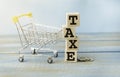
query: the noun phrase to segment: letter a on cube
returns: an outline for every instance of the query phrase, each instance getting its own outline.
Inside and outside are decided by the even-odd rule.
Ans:
[[[63,35],[65,39],[67,39],[74,38],[76,35],[75,28],[73,27],[63,27]]]
[[[79,13],[67,13],[66,16],[66,25],[69,27],[76,27],[80,25],[80,17]]]

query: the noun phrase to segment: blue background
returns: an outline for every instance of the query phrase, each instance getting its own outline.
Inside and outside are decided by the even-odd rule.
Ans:
[[[65,24],[65,16],[67,12],[79,12],[80,14],[80,27],[78,27],[77,32],[84,33],[101,32],[120,32],[120,0],[0,0],[0,35],[6,35],[17,34],[17,32],[14,23],[12,22],[12,18],[13,16],[28,12],[32,12],[35,22],[48,25],[52,25],[61,26]]]

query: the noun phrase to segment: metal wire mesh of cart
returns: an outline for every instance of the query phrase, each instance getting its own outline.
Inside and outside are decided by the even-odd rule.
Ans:
[[[54,57],[57,57],[58,55],[57,50],[54,49],[56,48],[50,48],[55,46],[52,46],[56,43],[59,38],[61,38],[62,34],[62,29],[58,27],[50,26],[39,24],[35,24],[33,21],[32,17],[32,13],[25,13],[27,14],[22,14],[18,16],[13,17],[13,20],[16,26],[20,40],[22,46],[19,51],[20,57],[19,56],[19,61],[21,62],[25,61],[24,60],[23,52],[21,56],[21,52],[25,50],[25,49],[30,47],[32,52],[32,54],[36,54],[38,51],[42,50],[53,51],[54,55]],[[48,63],[52,63],[52,57],[49,57],[48,59]]]

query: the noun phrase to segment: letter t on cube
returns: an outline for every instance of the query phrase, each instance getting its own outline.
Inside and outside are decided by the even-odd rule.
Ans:
[[[79,13],[67,13],[66,16],[66,25],[69,27],[76,27],[80,25],[80,17]]]

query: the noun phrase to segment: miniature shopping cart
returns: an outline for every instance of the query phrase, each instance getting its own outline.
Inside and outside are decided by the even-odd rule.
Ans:
[[[16,26],[20,40],[22,46],[19,51],[19,59],[17,59],[21,62],[25,61],[24,60],[24,53],[23,51],[28,48],[31,49],[31,53],[34,54],[38,54],[39,51],[50,51],[50,52],[52,51],[53,52],[53,56],[47,55],[43,55],[41,56],[46,56],[48,57],[47,61],[48,63],[52,63],[53,62],[53,58],[56,57],[58,57],[58,52],[55,48],[55,46],[54,46],[57,41],[57,39],[58,41],[62,33],[61,32],[61,28],[56,27],[52,26],[50,26],[38,24],[33,23],[32,14],[33,13],[26,13],[28,14],[24,14],[17,16],[15,16],[14,15],[13,20]],[[26,20],[23,20],[24,19]]]

